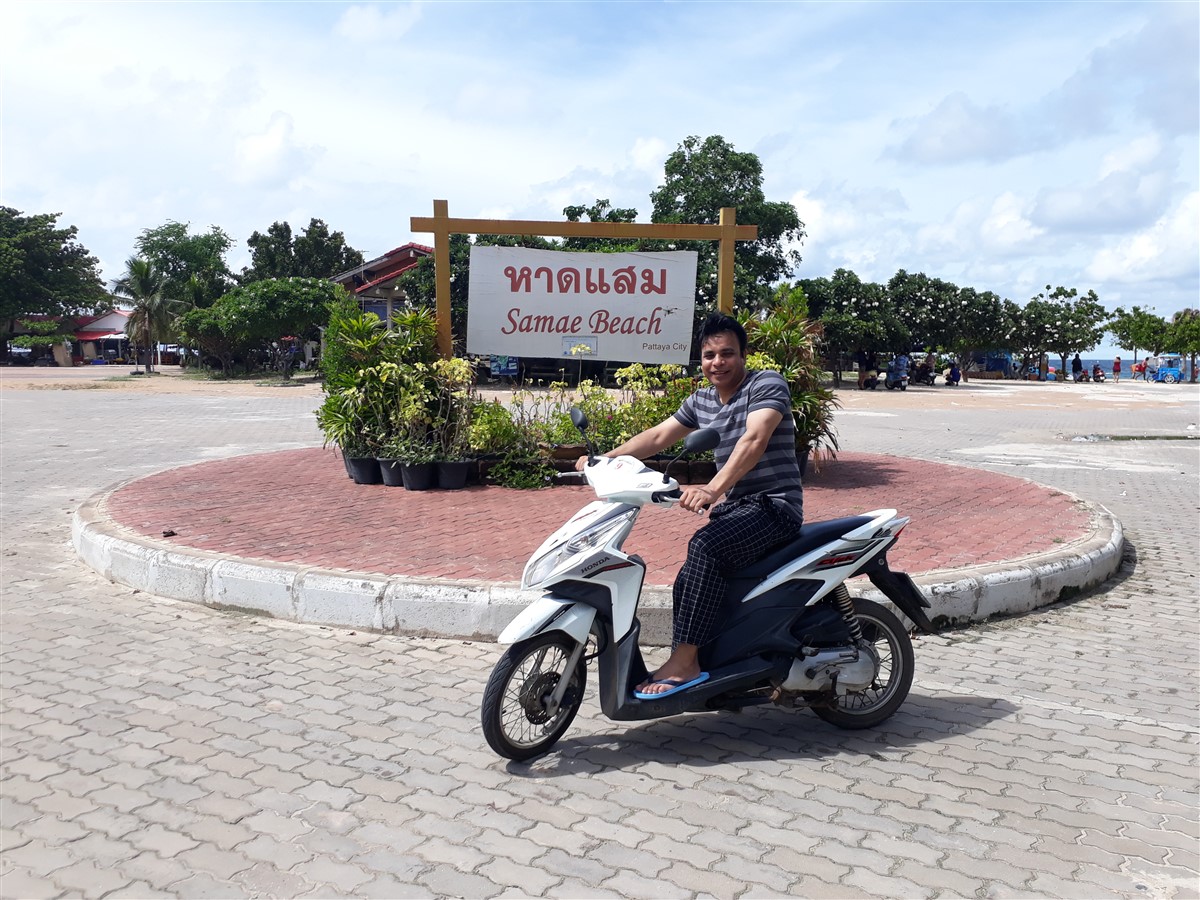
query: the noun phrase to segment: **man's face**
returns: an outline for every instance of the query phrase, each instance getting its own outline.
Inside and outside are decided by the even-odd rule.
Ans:
[[[711,384],[720,391],[724,389],[735,389],[743,380],[745,373],[745,358],[742,353],[737,336],[731,332],[721,332],[707,338],[702,346],[701,353],[702,372]]]

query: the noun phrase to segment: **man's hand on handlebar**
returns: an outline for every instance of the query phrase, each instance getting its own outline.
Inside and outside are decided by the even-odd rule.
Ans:
[[[694,485],[681,486],[682,493],[679,503],[683,508],[696,513],[701,514],[717,500],[718,495],[706,486]]]
[[[585,455],[578,458],[574,468],[578,472],[583,472],[587,465],[589,457]]]

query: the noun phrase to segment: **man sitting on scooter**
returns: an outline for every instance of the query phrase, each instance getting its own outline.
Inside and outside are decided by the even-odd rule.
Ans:
[[[734,318],[714,312],[699,330],[702,372],[711,385],[691,394],[672,417],[637,435],[605,455],[644,458],[672,446],[694,430],[710,426],[719,432],[722,440],[714,453],[718,474],[705,485],[683,485],[680,506],[699,515],[724,495],[726,500],[711,509],[709,520],[690,540],[686,560],[674,584],[673,650],[668,660],[635,690],[638,696],[664,695],[707,679],[699,665],[699,648],[714,638],[726,586],[725,573],[748,566],[798,537],[803,517],[801,478],[797,462],[790,393],[785,379],[775,371],[746,372],[746,332]],[[587,465],[584,456],[576,466],[581,470]]]

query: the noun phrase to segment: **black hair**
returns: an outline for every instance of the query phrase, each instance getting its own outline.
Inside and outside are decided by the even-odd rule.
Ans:
[[[698,334],[698,347],[702,350],[704,344],[707,339],[723,332],[731,332],[737,337],[742,357],[746,355],[747,343],[747,336],[744,327],[731,316],[718,312],[710,312],[700,328]]]

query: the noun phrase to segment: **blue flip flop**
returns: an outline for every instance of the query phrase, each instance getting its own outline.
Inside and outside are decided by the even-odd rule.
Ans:
[[[673,685],[671,690],[658,693],[647,693],[637,690],[633,692],[635,698],[643,700],[656,700],[671,696],[676,693],[704,682],[709,679],[709,673],[703,671],[699,676],[685,683],[678,683],[670,679],[659,680],[650,682],[652,684],[668,684]]]

